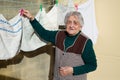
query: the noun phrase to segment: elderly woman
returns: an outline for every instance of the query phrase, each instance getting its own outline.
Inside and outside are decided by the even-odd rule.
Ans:
[[[95,53],[93,47],[92,41],[87,36],[83,34],[81,30],[83,26],[84,23],[83,18],[80,12],[73,11],[66,14],[64,21],[66,25],[66,29],[63,31],[53,31],[45,30],[42,26],[34,17],[29,11],[25,10],[24,11],[23,16],[28,18],[29,19],[31,24],[38,35],[45,40],[50,42],[55,45],[55,62],[54,71],[53,80],[87,80],[86,72],[87,73],[96,70],[97,66],[97,62]]]

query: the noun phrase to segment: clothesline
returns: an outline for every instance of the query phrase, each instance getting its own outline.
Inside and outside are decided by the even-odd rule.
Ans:
[[[12,3],[25,4],[30,4],[30,3],[34,4],[38,4],[38,3],[30,1],[25,1],[21,2],[23,1],[19,1],[13,0],[15,1],[9,0],[0,0],[0,2],[7,2]],[[43,2],[39,2],[42,4],[48,4],[52,2],[50,1],[47,1]],[[53,0],[53,1],[54,1],[55,0]]]
[[[20,7],[24,8],[28,7],[28,9],[31,5],[32,7],[30,8],[38,8],[35,6],[40,6],[40,4],[36,4],[32,5],[34,4],[30,5],[31,4],[27,5],[23,5],[11,6],[0,6],[0,8],[10,8],[8,9],[17,8],[22,8]],[[55,4],[50,4],[45,7],[50,7],[54,5]]]

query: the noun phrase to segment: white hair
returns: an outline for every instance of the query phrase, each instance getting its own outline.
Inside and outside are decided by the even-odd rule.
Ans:
[[[68,12],[65,17],[64,22],[66,24],[67,24],[68,18],[71,16],[77,16],[79,20],[79,22],[83,28],[84,22],[84,21],[81,13],[76,11],[70,11],[72,12]]]

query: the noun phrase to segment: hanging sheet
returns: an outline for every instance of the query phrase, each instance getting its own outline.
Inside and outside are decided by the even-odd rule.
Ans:
[[[82,15],[84,19],[84,25],[82,29],[83,32],[90,38],[91,38],[92,42],[95,44],[97,40],[98,35],[98,31],[96,23],[95,13],[94,6],[94,0],[87,0],[85,3],[78,5],[78,11],[81,12]]]
[[[0,14],[0,60],[3,59],[8,59],[12,58],[19,52],[20,48],[20,47],[21,43],[20,45],[22,34],[22,19],[19,14],[12,19],[8,21],[6,20],[2,14]]]
[[[26,51],[24,52],[31,51],[35,50],[41,47],[46,45],[46,41],[45,43],[42,39],[41,41],[41,38],[38,37],[35,32],[30,23],[28,19],[24,18],[23,21],[23,34],[21,46],[21,50]],[[41,16],[41,12],[38,12],[36,16],[37,16],[36,18],[38,21],[40,14]]]
[[[47,42],[43,40],[39,37],[38,37],[34,31],[34,30],[31,25],[28,19],[22,19],[24,20],[23,23],[23,32],[22,43],[21,50],[26,51],[32,51],[38,48],[45,46],[47,43]],[[46,14],[44,7],[41,12],[41,10],[39,10],[39,11],[35,17],[37,20],[45,29],[50,30],[58,30],[58,26],[56,20],[57,22],[56,18],[57,20],[56,16],[57,18],[57,12],[56,14],[57,10],[56,7],[54,7],[49,11],[50,12]]]

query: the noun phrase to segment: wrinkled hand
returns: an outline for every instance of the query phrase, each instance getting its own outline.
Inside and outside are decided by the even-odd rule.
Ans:
[[[22,16],[27,18],[32,21],[33,19],[34,21],[34,16],[27,10],[23,9]]]
[[[69,75],[73,73],[73,68],[68,66],[64,66],[66,67],[60,67],[60,70],[59,71],[61,76],[65,76]]]

